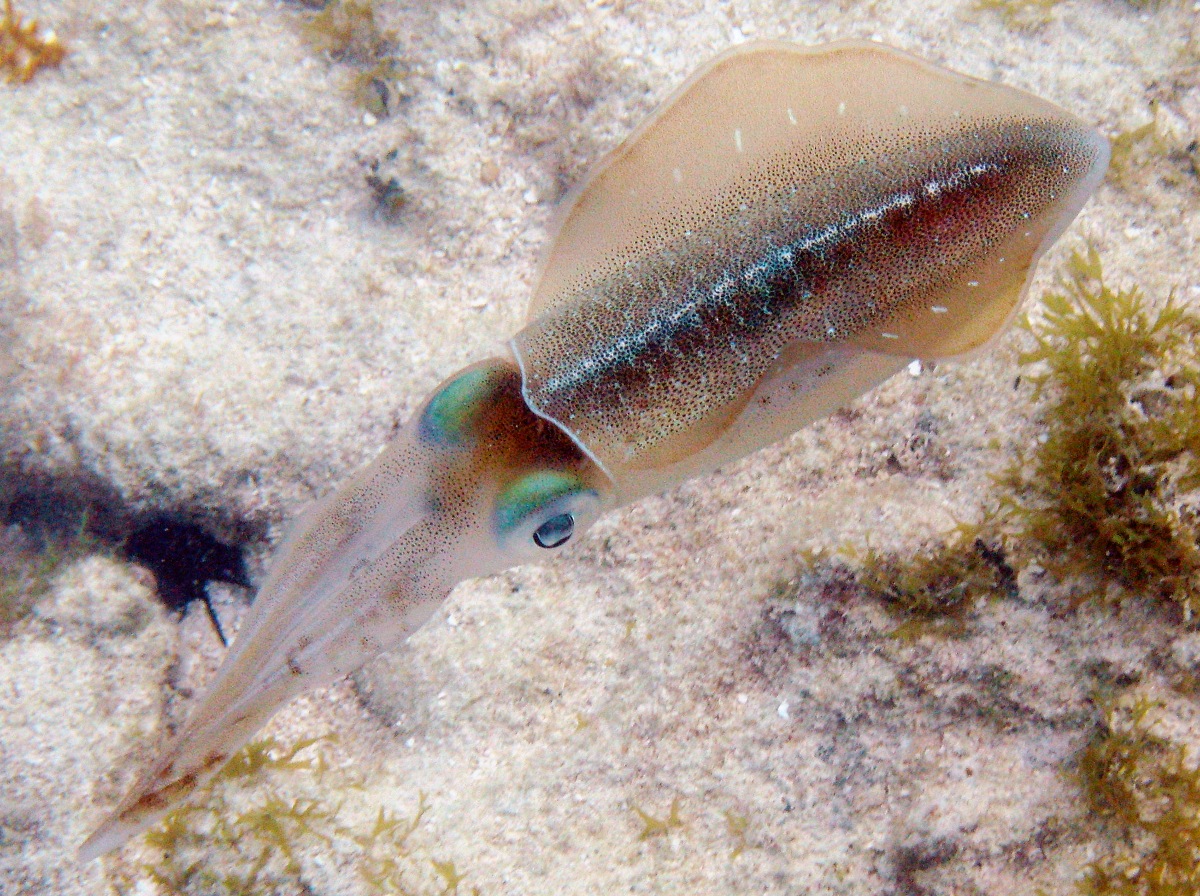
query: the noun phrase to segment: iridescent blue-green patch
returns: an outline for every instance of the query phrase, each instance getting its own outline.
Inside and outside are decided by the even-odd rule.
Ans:
[[[530,515],[549,504],[569,495],[589,490],[583,480],[576,474],[559,471],[539,471],[527,475],[519,479],[506,489],[497,499],[495,514],[496,529],[502,534],[507,533],[519,525]]]
[[[483,401],[492,391],[491,370],[484,367],[470,370],[452,380],[433,396],[423,412],[419,426],[420,434],[423,440],[445,445],[459,445],[468,441],[472,434],[474,424]]]

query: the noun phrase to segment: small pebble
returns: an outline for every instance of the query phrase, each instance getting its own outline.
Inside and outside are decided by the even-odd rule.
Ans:
[[[1173,661],[1181,670],[1200,672],[1200,632],[1194,632],[1181,636],[1173,641],[1170,648]]]

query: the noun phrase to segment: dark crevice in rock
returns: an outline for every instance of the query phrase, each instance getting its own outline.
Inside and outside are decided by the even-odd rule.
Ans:
[[[212,509],[181,506],[150,508],[133,507],[101,477],[84,473],[56,477],[38,473],[31,474],[0,468],[0,526],[17,526],[43,550],[56,550],[68,555],[91,544],[147,568],[156,579],[158,595],[166,606],[181,613],[194,601],[203,602],[219,636],[226,639],[206,593],[208,582],[222,582],[245,588],[252,587],[244,557],[245,548],[266,536],[262,526],[235,519]]]
[[[893,892],[898,896],[925,896],[938,890],[924,886],[920,879],[923,873],[940,867],[952,861],[960,853],[960,844],[950,838],[942,837],[898,847],[893,856],[895,888]]]
[[[0,468],[0,521],[7,525],[18,525],[42,548],[59,546],[83,539],[91,539],[107,545],[118,545],[129,531],[131,516],[119,494],[99,477],[82,474],[55,477],[40,473],[28,474]]]

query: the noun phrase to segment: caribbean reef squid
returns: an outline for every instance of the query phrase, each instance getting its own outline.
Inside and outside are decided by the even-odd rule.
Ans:
[[[1105,138],[1074,115],[1020,90],[955,74],[879,44],[844,42],[808,49],[780,43],[745,44],[710,61],[590,174],[563,204],[525,324],[502,348],[444,381],[377,459],[306,517],[285,541],[214,680],[187,720],[79,853],[89,859],[116,848],[194,793],[292,697],[347,675],[417,630],[458,582],[545,557],[582,535],[600,514],[705,473],[787,436],[872,388],[916,359],[937,362],[976,351],[1003,329],[1021,303],[1038,260],[1069,224],[1103,177],[1109,153]]]

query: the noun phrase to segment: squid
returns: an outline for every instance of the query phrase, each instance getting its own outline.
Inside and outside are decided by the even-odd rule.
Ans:
[[[852,40],[809,49],[770,41],[737,47],[705,65],[587,177],[563,204],[523,329],[488,357],[445,380],[376,460],[301,521],[282,546],[222,665],[195,709],[125,798],[79,849],[84,861],[113,850],[186,801],[291,698],[348,674],[419,629],[458,582],[547,557],[582,535],[600,514],[705,473],[783,438],[871,389],[916,359],[938,362],[976,352],[1004,328],[1022,302],[1039,258],[1072,221],[1104,176],[1110,151],[1103,136],[1076,117],[1026,92],[956,74],[882,45]]]

